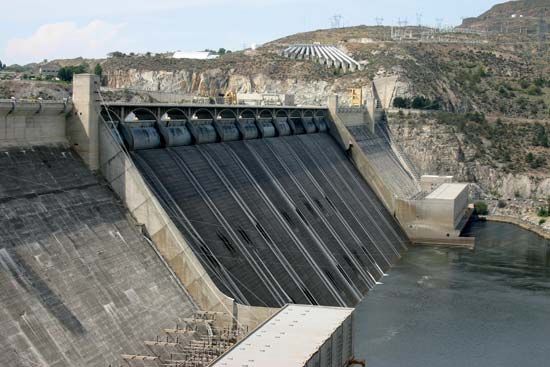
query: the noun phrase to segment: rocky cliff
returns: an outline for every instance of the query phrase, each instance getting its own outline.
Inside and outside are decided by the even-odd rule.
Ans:
[[[397,142],[417,167],[421,174],[453,175],[460,181],[477,183],[485,192],[487,196],[505,199],[545,199],[550,197],[550,178],[548,174],[548,159],[550,155],[550,147],[537,145],[536,139],[541,127],[550,133],[550,124],[527,122],[517,122],[487,121],[483,122],[467,121],[463,127],[458,121],[444,121],[436,115],[422,116],[408,116],[394,115],[389,118],[391,130]]]

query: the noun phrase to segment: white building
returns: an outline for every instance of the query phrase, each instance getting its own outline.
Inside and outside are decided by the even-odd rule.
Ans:
[[[53,77],[57,77],[60,69],[60,65],[53,63],[46,63],[48,64],[41,65],[39,68],[39,74],[42,76],[46,77],[48,76]]]
[[[217,54],[209,51],[178,51],[174,53],[172,57],[175,59],[201,59],[199,60],[215,59],[219,57]]]
[[[245,338],[212,363],[210,367],[341,367],[350,366],[353,359],[353,309],[332,307],[297,305],[292,304],[286,306],[262,324]]]

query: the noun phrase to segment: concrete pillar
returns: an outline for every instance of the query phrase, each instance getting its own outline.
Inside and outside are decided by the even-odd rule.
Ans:
[[[337,94],[333,94],[328,97],[328,103],[329,113],[333,116],[337,115],[337,112],[339,97]]]
[[[81,157],[90,169],[95,171],[99,169],[99,118],[100,104],[98,91],[100,84],[99,77],[93,74],[78,74],[74,76],[73,85],[73,98],[74,110],[71,116],[68,120],[66,129],[67,136],[73,148]]]

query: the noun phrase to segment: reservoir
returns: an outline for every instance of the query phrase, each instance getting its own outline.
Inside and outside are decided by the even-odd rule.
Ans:
[[[473,222],[466,230],[468,235],[476,237],[476,251],[431,247],[412,247],[389,273],[367,296],[357,308],[355,316],[355,356],[366,360],[369,367],[441,367],[454,366],[485,367],[537,367],[550,365],[550,242],[511,224],[483,222]]]

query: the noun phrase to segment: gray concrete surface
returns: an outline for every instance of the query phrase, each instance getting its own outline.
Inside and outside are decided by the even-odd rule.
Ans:
[[[110,190],[91,173],[73,151],[64,146],[14,148],[0,151],[0,365],[8,367],[116,366],[120,361],[120,353],[145,353],[143,341],[155,337],[163,327],[174,327],[175,323],[191,314],[194,307],[187,295],[178,285],[155,251],[142,236],[139,228]]]

